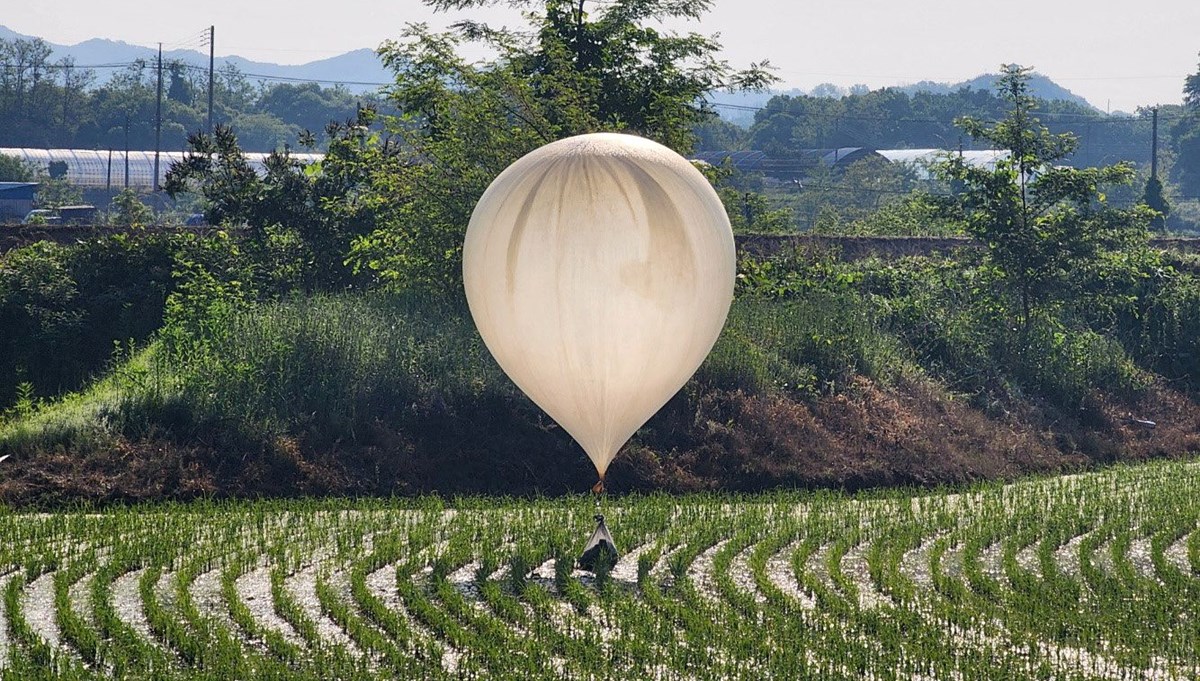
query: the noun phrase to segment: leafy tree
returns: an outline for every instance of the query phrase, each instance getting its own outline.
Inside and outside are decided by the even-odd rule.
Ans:
[[[51,208],[82,203],[83,199],[82,191],[64,179],[44,177],[38,178],[39,185],[35,194],[35,204],[40,208]]]
[[[128,227],[143,227],[152,223],[154,218],[154,212],[138,198],[136,191],[130,188],[125,188],[113,198],[110,214],[110,219],[113,224]]]
[[[206,220],[212,225],[245,226],[250,247],[257,250],[264,263],[272,260],[286,241],[286,250],[303,264],[304,277],[290,282],[308,288],[346,285],[350,277],[343,260],[353,238],[369,232],[376,225],[371,206],[358,200],[372,171],[384,162],[378,137],[368,129],[374,112],[363,110],[354,122],[329,126],[329,147],[322,162],[307,165],[295,160],[285,148],[272,153],[265,161],[266,173],[260,177],[246,159],[230,126],[217,125],[212,136],[197,132],[189,138],[190,151],[183,161],[169,168],[164,189],[173,196],[196,191],[204,198]]]
[[[758,87],[770,81],[763,64],[738,72],[716,57],[719,45],[711,38],[695,34],[678,35],[652,28],[649,23],[678,18],[696,19],[710,8],[710,0],[622,0],[615,2],[548,0],[425,0],[437,11],[509,4],[527,9],[528,31],[509,31],[470,21],[459,22],[450,33],[430,33],[424,25],[411,26],[401,41],[385,43],[379,54],[397,75],[389,97],[404,114],[388,126],[398,143],[386,156],[363,200],[381,208],[382,227],[356,242],[350,260],[396,285],[446,287],[458,281],[460,240],[476,200],[493,178],[511,162],[540,145],[570,135],[598,131],[630,131],[654,139],[685,153],[693,146],[695,125],[715,116],[703,96],[721,87]],[[481,42],[497,56],[486,64],[469,64],[458,54],[464,42]]]
[[[75,135],[87,123],[92,111],[84,105],[87,98],[85,88],[95,79],[92,70],[77,67],[70,57],[51,62],[51,47],[40,39],[0,40],[0,116],[0,121],[8,146],[47,146],[58,137]]]
[[[1175,173],[1184,195],[1190,198],[1200,198],[1200,67],[1197,71],[1186,78],[1183,92],[1184,96],[1185,114],[1173,129],[1174,144],[1176,153]]]
[[[1176,151],[1175,174],[1183,195],[1189,198],[1200,198],[1200,113],[1191,115],[1178,126],[1179,130],[1175,143]]]
[[[169,81],[166,94],[168,99],[190,106],[194,100],[194,89],[186,74],[186,64],[179,60],[171,60],[165,64]]]
[[[830,98],[834,99],[842,97],[846,92],[840,87],[831,83],[826,82],[816,85],[811,92],[811,97],[822,98]]]
[[[1164,193],[1163,183],[1156,175],[1152,175],[1146,183],[1142,202],[1157,214],[1151,219],[1151,225],[1154,229],[1162,231],[1166,229],[1166,219],[1170,212],[1170,205]]]
[[[286,124],[273,115],[260,113],[246,113],[234,115],[228,124],[236,133],[239,143],[248,149],[265,150],[269,151],[282,148],[289,144],[297,141],[300,132],[299,128]]]
[[[1002,120],[993,124],[967,117],[960,120],[960,125],[972,137],[1008,151],[1008,157],[996,163],[994,169],[972,166],[953,156],[941,166],[943,174],[962,185],[961,198],[967,231],[987,246],[987,266],[1002,290],[1002,298],[1013,300],[1016,325],[1025,339],[1034,318],[1055,303],[1078,303],[1085,299],[1089,308],[1106,308],[1118,304],[1144,270],[1149,212],[1143,205],[1126,211],[1108,207],[1102,188],[1108,184],[1130,182],[1134,170],[1126,163],[1100,168],[1075,169],[1055,164],[1075,150],[1076,139],[1068,134],[1052,134],[1031,114],[1036,102],[1027,89],[1030,69],[1006,64],[996,86],[1000,95],[1012,108]]]
[[[226,110],[226,116],[250,109],[255,99],[256,94],[253,86],[234,63],[228,61],[215,73],[214,92],[215,105]]]
[[[0,182],[32,182],[35,176],[35,170],[18,157],[0,154]]]
[[[696,137],[696,151],[730,151],[744,149],[746,135],[744,130],[738,126],[721,118],[712,118],[697,125],[693,131]]]
[[[290,126],[316,133],[324,129],[330,122],[347,120],[355,116],[358,106],[358,99],[341,87],[323,88],[315,83],[283,83],[262,89],[255,106],[261,113],[270,115]]]
[[[1186,77],[1183,91],[1184,97],[1184,104],[1193,109],[1200,109],[1200,68],[1197,72]]]

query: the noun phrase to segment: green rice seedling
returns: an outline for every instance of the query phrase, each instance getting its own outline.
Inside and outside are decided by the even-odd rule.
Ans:
[[[0,562],[8,566],[3,602],[10,653],[0,666],[7,678],[283,679],[688,677],[696,679],[821,677],[830,679],[889,678],[1055,679],[1196,678],[1200,626],[1191,613],[1200,593],[1189,555],[1200,520],[1200,466],[1184,461],[936,492],[908,491],[848,495],[797,492],[760,495],[636,496],[609,498],[604,509],[629,555],[605,578],[572,570],[578,542],[590,527],[590,499],[432,499],[206,502],[40,514],[0,512]],[[315,581],[315,613],[289,585],[302,571]],[[61,644],[41,638],[47,592]]]

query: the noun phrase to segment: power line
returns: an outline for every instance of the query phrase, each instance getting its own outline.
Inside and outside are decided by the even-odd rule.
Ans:
[[[307,78],[253,73],[247,72],[240,72],[240,75],[249,78],[272,81],[309,83],[339,85],[384,86],[395,84],[390,82],[352,81]],[[208,68],[190,64],[183,64],[184,68],[206,72]]]
[[[716,102],[705,102],[709,106],[726,109],[756,112],[769,110],[798,117],[811,117],[844,120],[875,121],[901,123],[930,123],[945,124],[953,122],[942,119],[928,118],[874,116],[818,111],[795,111],[782,106],[772,105],[758,106]],[[1118,117],[1095,115],[1081,113],[1045,111],[1034,110],[1029,113],[1043,117],[1073,118],[1086,123],[1104,124],[1142,122],[1149,123],[1149,118],[1137,116]],[[1179,119],[1185,116],[1182,112],[1171,118]]]
[[[183,49],[196,49],[207,46],[208,36],[208,30],[201,30],[194,33],[177,41],[173,42],[164,43],[165,48],[176,50]]]
[[[86,69],[109,68],[126,68],[141,63],[149,65],[149,61],[119,62],[99,64],[69,64],[50,63],[39,65],[38,68],[49,70],[62,69]],[[26,65],[2,63],[0,68],[21,69],[29,69],[33,66],[26,64]]]

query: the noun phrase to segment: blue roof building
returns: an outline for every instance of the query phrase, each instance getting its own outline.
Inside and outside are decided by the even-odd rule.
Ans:
[[[39,183],[21,182],[0,182],[0,222],[18,222],[33,208],[34,195]]]

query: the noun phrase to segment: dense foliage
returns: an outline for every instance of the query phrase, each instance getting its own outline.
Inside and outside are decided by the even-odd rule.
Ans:
[[[21,158],[5,155],[0,155],[0,182],[28,182],[33,181],[35,177],[35,173],[34,169],[28,166]]]
[[[1128,164],[1080,170],[1055,164],[1073,151],[1077,142],[1073,136],[1052,134],[1031,115],[1036,102],[1027,92],[1028,70],[1008,65],[997,87],[1011,108],[1001,121],[991,124],[967,117],[959,122],[967,133],[1009,153],[991,169],[973,166],[951,155],[941,171],[959,185],[959,196],[968,233],[987,246],[987,266],[1015,299],[1016,324],[1025,332],[1037,314],[1055,302],[1083,302],[1100,315],[1128,300],[1138,277],[1147,276],[1156,263],[1146,247],[1147,230],[1151,215],[1141,207],[1125,210],[1108,207],[1104,192],[1107,186],[1130,183],[1134,173]]]
[[[70,246],[43,242],[0,255],[0,374],[0,408],[13,404],[22,393],[28,398],[44,397],[79,388],[104,369],[114,354],[114,344],[142,343],[161,326],[165,300],[175,285],[172,276],[176,239],[164,236],[146,237],[117,236]]]
[[[918,92],[910,94],[893,87],[836,97],[809,95],[778,95],[756,112],[749,130],[731,141],[740,147],[766,151],[780,158],[794,158],[800,150],[817,148],[864,147],[878,149],[931,148],[950,150],[960,147],[979,148],[955,123],[962,115],[994,121],[1006,115],[1010,104],[991,89],[964,89],[947,93]],[[1037,113],[1054,134],[1071,133],[1080,139],[1080,153],[1069,162],[1078,165],[1100,165],[1125,160],[1143,161],[1149,155],[1151,131],[1149,111],[1136,113],[1132,119],[1110,117],[1088,106],[1060,100],[1036,102]]]
[[[1183,114],[1172,128],[1173,147],[1177,156],[1175,171],[1183,196],[1192,199],[1200,199],[1200,66],[1197,72],[1188,76],[1183,87],[1184,103]]]
[[[0,40],[0,109],[0,127],[5,131],[3,147],[153,149],[155,142],[155,116],[157,96],[157,64],[138,60],[99,85],[94,70],[76,66],[72,58],[50,61],[50,47],[41,39]],[[236,128],[242,147],[254,151],[269,151],[296,142],[301,131],[319,132],[327,123],[351,118],[359,105],[374,102],[374,96],[357,96],[340,87],[323,87],[314,83],[261,83],[256,87],[232,65],[218,70],[214,86],[214,121]],[[179,149],[185,145],[187,135],[207,126],[207,74],[181,62],[163,62],[162,149]]]

